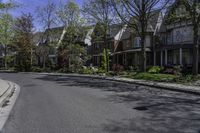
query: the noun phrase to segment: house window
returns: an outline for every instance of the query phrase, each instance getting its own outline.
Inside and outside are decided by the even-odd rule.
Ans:
[[[95,45],[95,49],[99,49],[99,44],[95,44],[94,47]]]
[[[141,38],[139,37],[135,37],[134,40],[134,47],[137,47],[135,48],[140,47],[141,47]]]

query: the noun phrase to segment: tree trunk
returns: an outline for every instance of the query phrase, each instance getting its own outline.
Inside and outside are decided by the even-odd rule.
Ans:
[[[45,69],[46,65],[46,57],[44,55],[43,60],[43,69]]]
[[[7,63],[7,46],[5,44],[4,55],[4,66],[7,71],[7,66],[8,68]]]
[[[145,37],[143,37],[145,36],[141,37],[141,70],[142,72],[146,72],[146,57],[145,44]]]
[[[109,72],[109,56],[108,49],[107,38],[105,38],[105,42],[104,40],[106,47],[106,72]]]
[[[37,57],[38,63],[37,61],[38,65],[38,66],[42,67],[41,62],[41,58],[42,57],[38,56]]]
[[[33,51],[31,47],[31,68],[33,64]]]
[[[193,72],[193,75],[197,75],[198,73],[198,68],[199,58],[198,60],[199,55],[199,51],[198,38],[198,25],[196,24],[194,24],[193,31],[194,31],[194,35],[193,40],[194,38],[193,43],[193,70],[192,68]]]

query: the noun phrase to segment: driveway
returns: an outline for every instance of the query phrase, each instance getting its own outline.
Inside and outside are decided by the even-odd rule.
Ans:
[[[31,74],[9,73],[0,73],[1,78],[15,82],[21,86],[21,92],[17,101],[5,126],[5,133],[200,133],[200,97],[195,95],[169,91],[148,87],[108,81],[89,78],[41,75]]]

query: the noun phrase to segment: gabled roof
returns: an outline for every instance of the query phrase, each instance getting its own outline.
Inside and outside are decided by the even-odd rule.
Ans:
[[[90,28],[92,29],[89,29],[85,38],[84,43],[89,46],[93,45],[92,44],[91,39],[92,41],[92,37],[91,37],[94,30],[94,27]]]
[[[121,40],[124,34],[127,30],[127,25],[125,25],[118,31],[119,32],[115,35],[114,40],[119,41]]]
[[[108,39],[114,39],[114,38],[122,28],[123,26],[123,24],[119,24],[121,23],[117,24],[111,24],[108,28],[108,30],[107,35]],[[99,36],[103,37],[103,28],[101,24],[99,23],[97,23],[94,28],[93,32],[94,34],[92,35],[96,36],[94,35],[101,37]]]
[[[172,11],[178,7],[178,6],[183,4],[184,0],[175,0],[175,1],[172,5],[168,7],[164,15],[163,19],[160,29],[159,33],[160,32],[165,32],[166,30],[166,21],[167,21],[169,16]]]
[[[162,13],[161,10],[156,10],[154,11],[150,14],[151,16],[148,23],[147,30],[149,32],[155,32],[155,31],[157,27],[158,23],[161,23],[159,22],[163,19],[159,17],[162,17]]]
[[[119,24],[113,24],[109,26],[109,30],[108,37],[114,39],[112,38],[116,38],[115,37],[123,27],[125,25]]]
[[[131,28],[127,26],[127,27],[123,33],[121,39],[122,40],[124,40],[130,38],[132,31],[131,33]]]
[[[34,45],[38,46],[42,40],[43,36],[43,32],[36,32],[33,36],[33,45]]]

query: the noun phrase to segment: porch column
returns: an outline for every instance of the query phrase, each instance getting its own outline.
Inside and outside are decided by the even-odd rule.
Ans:
[[[180,58],[179,57],[181,67],[182,65],[182,48],[180,48],[179,52],[179,56]]]
[[[165,50],[165,65],[167,65],[168,61],[168,52],[169,51]]]
[[[126,67],[127,63],[127,53],[125,53],[125,59],[124,57],[125,62],[124,62]]]
[[[156,52],[154,50],[154,66],[156,66]]]
[[[163,51],[161,51],[161,58],[160,56],[161,62],[161,66],[163,66]]]
[[[124,66],[125,62],[125,54],[123,54],[122,59],[122,63]]]
[[[117,63],[115,64],[118,64],[119,60],[118,53],[117,55]]]

